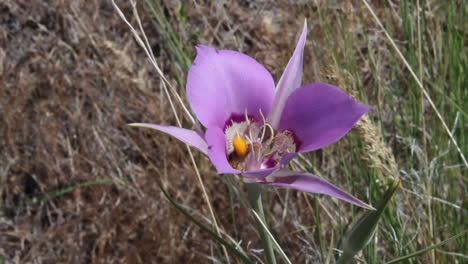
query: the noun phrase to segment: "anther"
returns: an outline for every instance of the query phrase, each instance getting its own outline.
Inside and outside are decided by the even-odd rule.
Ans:
[[[237,135],[233,138],[233,145],[235,153],[240,157],[244,157],[247,155],[248,151],[248,145],[246,140],[244,137]]]

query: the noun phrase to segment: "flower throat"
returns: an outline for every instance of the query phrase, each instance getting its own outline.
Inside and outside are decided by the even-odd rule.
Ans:
[[[272,127],[265,120],[263,113],[261,123],[250,117],[246,114],[242,121],[233,117],[225,129],[226,141],[226,153],[229,162],[233,168],[246,171],[269,168],[279,165],[285,154],[295,152],[297,147],[292,132],[287,129],[276,134]]]

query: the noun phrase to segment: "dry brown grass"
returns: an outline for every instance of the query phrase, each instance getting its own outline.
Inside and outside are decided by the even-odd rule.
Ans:
[[[207,242],[209,238],[171,207],[163,198],[153,178],[161,176],[174,196],[185,205],[204,211],[203,202],[195,177],[182,144],[162,134],[127,128],[126,123],[138,121],[168,124],[176,124],[164,99],[154,72],[141,49],[136,45],[128,30],[107,1],[54,1],[50,3],[24,0],[1,2],[0,7],[1,86],[0,95],[0,161],[2,172],[1,178],[0,255],[9,263],[162,263],[205,262],[219,247]],[[237,41],[233,41],[226,35],[221,43],[213,43],[209,36],[219,35],[207,32],[201,36],[208,43],[223,47],[247,51],[266,63],[277,77],[287,58],[297,30],[291,31],[288,39],[271,40],[268,32],[276,32],[281,25],[292,21],[267,21],[270,13],[261,11],[264,18],[259,22],[245,21],[234,33],[227,33],[226,27],[216,31],[236,35]],[[205,162],[201,169],[206,183],[211,192],[212,203],[225,230],[232,230],[232,217],[226,210],[230,204],[226,185]],[[244,19],[251,7],[234,3],[225,10],[210,5],[189,9],[193,16],[207,9],[218,10],[209,20],[226,20],[228,27]],[[104,184],[80,188],[50,200],[40,200],[42,194],[103,178],[130,179],[127,185]],[[143,15],[143,21],[158,59],[169,76],[176,71],[168,60],[148,16]],[[258,241],[239,202],[233,202],[238,218],[236,224],[246,230],[238,230],[246,244],[253,242],[248,248],[256,248]],[[157,172],[150,166],[143,155],[148,157],[161,169]],[[123,0],[124,11],[130,12],[130,6]],[[295,29],[302,27],[299,21],[291,26]],[[272,50],[273,45],[285,51]],[[281,212],[277,203],[275,210]]]
[[[156,73],[109,1],[93,0],[55,0],[47,1],[7,0],[0,3],[0,255],[8,263],[207,263],[211,257],[223,256],[221,250],[208,236],[186,219],[165,200],[154,179],[159,177],[173,197],[201,219],[210,218],[184,145],[170,137],[153,131],[131,128],[125,124],[132,122],[146,122],[175,125],[176,121],[164,96]],[[318,19],[318,7],[304,8],[303,1],[225,1],[187,1],[188,28],[179,29],[177,1],[162,1],[175,27],[183,36],[183,41],[192,47],[199,43],[245,52],[260,61],[278,79],[291,54],[304,20],[308,19],[310,31],[305,53],[304,83],[326,79],[326,70],[331,64],[324,37],[328,33]],[[349,205],[326,198],[317,203],[320,214],[311,208],[307,195],[291,190],[275,189],[269,192],[272,230],[293,263],[318,263],[320,256],[318,241],[320,237],[330,238],[333,228],[348,221],[352,213]],[[238,197],[230,197],[226,177],[220,177],[202,155],[195,154],[221,228],[238,240],[249,254],[256,255],[260,245],[243,200]],[[367,117],[360,126],[370,151],[369,160],[385,174],[398,174],[395,164],[378,164],[395,158],[375,127]],[[173,83],[182,70],[171,58],[148,13],[143,10],[144,2],[139,0],[143,24],[154,52],[163,71]],[[350,0],[339,4],[328,0],[324,19],[335,26],[336,15],[352,21],[362,14],[362,7],[353,7]],[[341,177],[337,159],[318,151],[313,154],[316,166],[332,179]],[[112,179],[115,183],[83,187],[51,199],[39,199],[45,193],[101,179]],[[364,17],[347,29],[359,42],[357,50],[367,46],[362,37]],[[322,235],[310,226],[317,224],[317,215],[326,220]],[[367,90],[372,75],[369,69],[360,69]],[[369,90],[369,100],[381,104],[381,99],[375,90]],[[126,14],[131,14],[130,1],[118,1]],[[197,33],[198,41],[184,34],[188,32]],[[378,55],[385,58],[388,52],[383,49]],[[384,42],[376,33],[374,42]],[[340,146],[348,147],[346,138]]]
[[[1,87],[0,94],[1,146],[0,160],[2,171],[1,205],[3,209],[0,221],[0,254],[9,263],[158,263],[207,262],[207,257],[220,248],[208,242],[209,238],[185,219],[163,199],[153,177],[161,177],[176,198],[185,205],[203,211],[204,207],[194,174],[182,145],[169,137],[157,133],[127,128],[126,123],[138,121],[168,124],[175,124],[154,73],[141,49],[136,45],[128,30],[107,1],[54,1],[50,3],[25,1],[4,1],[0,6]],[[267,5],[260,2],[251,5],[232,3],[224,9],[213,3],[190,7],[189,14],[194,20],[193,27],[202,27],[207,23],[215,27],[201,34],[201,42],[225,48],[239,49],[252,55],[266,64],[277,78],[288,58],[303,20],[281,14],[270,20],[272,13],[283,8],[282,4]],[[210,191],[213,205],[224,229],[233,230],[232,218],[227,209],[230,204],[226,185],[201,158],[203,176]],[[127,185],[104,184],[81,188],[47,201],[31,200],[45,193],[103,178],[130,179]],[[232,204],[236,209],[238,230],[246,244],[253,242],[248,248],[258,248],[257,238],[241,205],[237,201]],[[160,41],[148,17],[143,13],[143,21],[158,59],[169,76],[177,72],[160,47]],[[275,225],[277,230],[295,228],[282,217]],[[283,215],[284,201],[272,203],[276,215]],[[157,172],[148,164],[143,155],[148,157],[161,169]],[[284,27],[294,28],[281,38],[276,37]],[[294,240],[282,242],[285,247],[298,247]],[[210,17],[197,16],[207,10],[214,11]],[[130,6],[123,0],[124,11],[130,12]],[[291,5],[296,11],[300,11],[300,6]],[[259,14],[259,20],[251,14]]]
[[[128,128],[125,124],[135,121],[149,121],[169,124],[174,122],[164,101],[160,99],[158,83],[152,81],[153,73],[142,52],[135,44],[126,27],[107,1],[7,1],[0,4],[1,87],[0,92],[0,161],[2,172],[2,214],[0,222],[0,253],[7,262],[18,263],[144,263],[153,262],[164,263],[205,260],[203,255],[210,253],[210,243],[200,243],[207,238],[193,227],[162,198],[153,178],[160,175],[151,169],[132,143],[136,142],[162,170],[168,171],[165,180],[171,183],[170,188],[177,191],[177,197],[186,204],[195,206],[201,203],[193,172],[189,166],[179,166],[188,163],[181,145],[162,135]],[[102,178],[122,179],[131,177],[130,186],[103,185],[81,188],[52,200],[21,206],[26,201],[43,193]],[[158,53],[158,39],[153,35],[152,43]]]

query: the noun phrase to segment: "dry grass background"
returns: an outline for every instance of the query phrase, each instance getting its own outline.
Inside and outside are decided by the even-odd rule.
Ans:
[[[169,124],[174,122],[168,111],[168,107],[160,97],[160,91],[153,72],[140,48],[134,42],[127,28],[116,14],[110,1],[26,1],[0,2],[1,65],[0,138],[2,176],[1,181],[3,214],[1,218],[0,253],[8,263],[116,263],[181,262],[205,259],[196,252],[209,252],[209,243],[201,243],[206,237],[193,227],[163,199],[153,179],[157,176],[134,146],[132,139],[163,169],[170,172],[164,176],[185,204],[201,204],[191,168],[187,166],[184,150],[172,140],[161,135],[129,129],[127,123],[142,120]],[[99,185],[78,189],[49,201],[22,206],[22,202],[47,192],[102,178],[126,178],[132,176],[131,186]],[[159,53],[158,38],[153,37],[155,51]],[[152,27],[147,24],[149,33]]]
[[[147,122],[172,125],[176,123],[162,92],[158,78],[143,52],[133,39],[127,27],[115,12],[110,1],[90,0],[8,0],[0,2],[0,203],[0,255],[7,263],[207,263],[212,256],[222,256],[219,248],[210,238],[173,208],[163,197],[154,179],[159,177],[174,198],[201,218],[209,216],[184,146],[174,139],[157,132],[128,128],[126,124],[132,122]],[[186,17],[190,21],[181,32],[194,32],[195,36],[183,36],[192,48],[199,43],[245,52],[264,64],[277,81],[293,49],[304,19],[308,18],[310,28],[309,39],[318,40],[315,44],[306,46],[304,83],[322,79],[340,82],[329,74],[328,57],[320,46],[325,29],[313,21],[319,15],[317,8],[305,9],[302,1],[259,1],[187,1]],[[273,231],[281,235],[280,242],[294,263],[319,262],[318,245],[312,243],[320,236],[329,237],[330,233],[319,234],[305,227],[317,224],[317,214],[311,212],[308,199],[297,191],[276,190],[270,194]],[[242,202],[229,191],[227,183],[231,178],[218,176],[205,158],[197,154],[196,158],[221,226],[242,241],[242,246],[253,255],[260,244]],[[170,51],[162,45],[164,40],[155,28],[150,14],[142,1],[139,5],[144,26],[156,56],[165,74],[175,83],[177,74],[185,79],[183,69],[175,63]],[[347,16],[351,20],[364,12],[363,6],[355,8],[350,1],[328,1],[327,8],[335,11],[325,19],[333,22],[336,15]],[[331,178],[339,178],[335,160],[325,157],[318,151],[314,155],[317,166]],[[344,220],[353,213],[348,205],[325,198],[321,200],[322,208],[333,210],[340,207]],[[380,104],[381,96],[369,87],[371,72],[364,66],[362,73],[370,102]],[[178,20],[179,5],[174,1],[163,1],[166,14],[174,21]],[[363,32],[362,23],[348,30],[357,36]],[[132,13],[128,1],[118,1],[124,12]],[[368,189],[364,188],[355,195],[363,198]],[[72,188],[58,195],[54,191]],[[377,11],[383,1],[375,1]],[[298,228],[304,228],[303,232],[295,234]],[[340,146],[348,147],[346,139]],[[101,183],[109,178],[113,183]],[[174,23],[176,29],[182,24]],[[363,50],[367,44],[362,40]]]

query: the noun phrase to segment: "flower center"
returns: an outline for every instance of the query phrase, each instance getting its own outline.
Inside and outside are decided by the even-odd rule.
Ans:
[[[292,131],[287,130],[279,132],[275,132],[269,124],[265,123],[262,124],[246,117],[245,121],[237,122],[233,120],[225,129],[226,141],[226,152],[229,162],[233,168],[244,170],[253,170],[273,167],[281,163],[282,159],[285,154],[295,152],[297,148]]]

